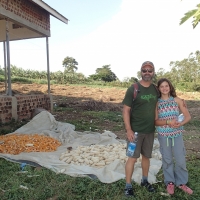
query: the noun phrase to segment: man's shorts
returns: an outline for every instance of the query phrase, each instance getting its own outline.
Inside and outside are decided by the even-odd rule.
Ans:
[[[136,144],[136,148],[134,153],[133,156],[130,157],[135,158],[139,158],[141,153],[143,155],[146,156],[144,157],[150,158],[152,157],[152,153],[154,141],[154,133],[150,133],[146,134],[138,133],[138,140]],[[130,142],[127,142],[127,146],[128,148],[128,143]]]

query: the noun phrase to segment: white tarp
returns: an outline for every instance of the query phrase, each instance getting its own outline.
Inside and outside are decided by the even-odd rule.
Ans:
[[[56,121],[53,115],[47,111],[43,111],[37,115],[28,123],[22,127],[15,131],[15,133],[26,134],[32,134],[36,133],[50,136],[57,139],[63,143],[56,151],[52,152],[41,152],[21,153],[17,155],[5,154],[0,154],[0,157],[10,160],[19,160],[28,161],[36,163],[57,173],[61,172],[67,174],[71,176],[80,176],[93,175],[97,177],[101,182],[106,183],[111,183],[125,178],[125,164],[118,159],[106,166],[101,168],[97,168],[88,166],[81,166],[72,164],[68,164],[64,162],[59,160],[61,153],[66,152],[68,146],[74,149],[79,146],[88,146],[94,144],[99,144],[106,145],[116,143],[125,143],[125,140],[119,140],[115,134],[109,131],[106,131],[102,134],[94,132],[79,132],[75,131],[75,126],[68,123],[64,123]],[[149,181],[151,183],[156,183],[156,175],[160,169],[162,164],[161,161],[161,155],[159,151],[159,142],[155,139],[154,143],[154,147],[152,157],[150,160]],[[142,174],[141,163],[138,161],[135,165],[135,169],[132,178],[135,182],[140,183]]]

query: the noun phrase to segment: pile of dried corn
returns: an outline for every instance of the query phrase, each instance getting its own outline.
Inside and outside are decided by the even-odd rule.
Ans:
[[[14,154],[14,155],[18,154],[22,152],[48,152],[55,151],[61,144],[62,143],[57,140],[48,136],[41,135],[35,134],[9,134],[11,135],[6,135],[0,136],[0,142],[1,140],[0,149],[0,153],[9,154]]]

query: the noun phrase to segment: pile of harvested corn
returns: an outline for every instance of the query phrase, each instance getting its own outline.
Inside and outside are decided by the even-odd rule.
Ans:
[[[0,153],[9,154],[14,154],[14,155],[18,154],[22,152],[48,152],[55,151],[61,144],[62,143],[57,140],[48,136],[41,135],[35,134],[9,134],[11,135],[6,135],[0,136],[0,142],[1,140],[0,147]]]
[[[59,159],[62,161],[66,162],[68,164],[82,165],[86,165],[99,168],[108,165],[112,162],[117,159],[121,160],[122,163],[126,163],[128,157],[126,155],[126,144],[118,143],[120,144],[100,145],[82,146],[78,146],[77,149],[72,150],[68,149],[67,151],[62,153]]]

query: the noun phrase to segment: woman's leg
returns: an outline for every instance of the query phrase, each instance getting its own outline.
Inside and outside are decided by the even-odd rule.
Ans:
[[[174,138],[173,155],[174,153],[175,163],[175,172],[174,170],[175,178],[175,183],[178,187],[181,184],[186,184],[188,181],[188,172],[186,168],[185,151],[185,149],[182,135],[175,138]]]
[[[175,183],[174,170],[174,166],[172,150],[172,139],[170,138],[167,139],[167,138],[158,134],[158,138],[160,145],[160,151],[162,155],[162,166],[164,177],[164,181],[165,185],[169,185],[167,184],[171,182]],[[168,139],[168,143],[167,141]]]

